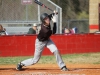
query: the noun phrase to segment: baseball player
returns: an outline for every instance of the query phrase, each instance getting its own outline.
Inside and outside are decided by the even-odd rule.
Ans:
[[[44,48],[45,47],[49,48],[51,52],[55,55],[56,59],[58,65],[62,71],[68,71],[68,69],[67,69],[65,64],[62,59],[60,54],[56,46],[52,40],[50,38],[51,35],[56,33],[56,15],[57,17],[55,10],[54,13],[49,15],[47,13],[43,13],[40,17],[42,23],[41,24],[41,29],[38,35],[37,36],[36,42],[35,43],[35,47],[34,58],[31,58],[23,61],[17,64],[17,66],[16,70],[20,71],[20,69],[21,71],[23,66],[27,66],[36,64],[39,60],[41,56],[42,52]],[[50,21],[51,20],[52,20],[54,25],[53,26],[53,30],[51,30]]]

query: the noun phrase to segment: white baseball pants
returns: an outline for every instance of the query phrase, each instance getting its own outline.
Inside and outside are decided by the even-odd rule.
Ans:
[[[47,41],[42,42],[37,39],[36,40],[35,45],[35,49],[34,58],[32,58],[22,61],[21,63],[25,65],[23,66],[27,66],[36,64],[39,60],[41,56],[42,52],[44,48],[45,47],[49,48],[49,49],[53,54],[54,52],[54,54],[56,58],[57,63],[61,69],[64,65],[65,67],[65,63],[64,63],[58,50],[54,43],[54,41],[53,43],[51,39],[50,39]]]

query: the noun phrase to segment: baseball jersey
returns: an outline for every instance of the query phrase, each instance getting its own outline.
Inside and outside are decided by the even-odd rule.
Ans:
[[[41,29],[37,37],[39,40],[40,41],[44,41],[48,40],[51,35],[56,33],[56,23],[54,23],[53,30],[51,30],[51,26],[49,25],[50,26],[46,26],[42,24],[41,25]]]

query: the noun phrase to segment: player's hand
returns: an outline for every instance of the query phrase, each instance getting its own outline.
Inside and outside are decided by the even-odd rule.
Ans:
[[[56,14],[57,16],[58,12],[54,10],[54,14]]]
[[[57,22],[57,17],[56,13],[57,13],[54,9],[54,14],[52,14],[52,18],[51,18],[54,23]]]

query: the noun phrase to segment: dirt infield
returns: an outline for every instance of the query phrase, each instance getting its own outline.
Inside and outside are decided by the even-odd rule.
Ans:
[[[16,71],[16,68],[15,70],[16,65],[0,65],[0,75],[100,75],[100,64],[67,64],[67,66],[69,69],[69,71],[64,72],[60,70],[58,66],[55,64],[38,64],[31,66],[27,67],[23,67],[25,68],[21,71]]]

